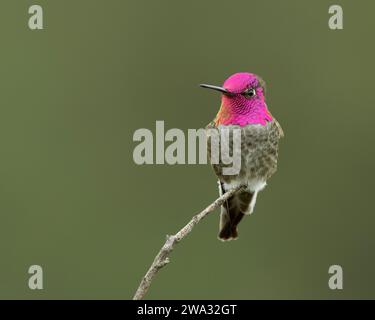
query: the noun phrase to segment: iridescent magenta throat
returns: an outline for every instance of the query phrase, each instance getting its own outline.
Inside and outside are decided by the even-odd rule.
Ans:
[[[264,126],[268,122],[272,121],[272,117],[268,110],[267,106],[265,102],[263,93],[261,88],[257,88],[257,93],[254,98],[248,99],[241,95],[237,95],[233,97],[224,95],[222,97],[222,102],[220,110],[215,120],[216,125],[236,125],[245,126],[249,124],[259,124]]]

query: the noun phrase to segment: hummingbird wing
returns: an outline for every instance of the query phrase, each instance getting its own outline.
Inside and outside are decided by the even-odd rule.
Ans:
[[[284,136],[284,132],[281,126],[277,120],[271,115],[273,119],[272,123],[273,125],[273,129],[277,132],[278,138],[283,138]],[[269,110],[268,112],[270,113]]]

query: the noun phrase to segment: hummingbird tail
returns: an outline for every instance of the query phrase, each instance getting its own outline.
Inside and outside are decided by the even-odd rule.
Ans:
[[[248,210],[253,194],[247,191],[242,191],[244,192],[238,193],[230,198],[223,205],[221,209],[219,234],[218,235],[219,240],[226,241],[236,239],[238,238],[238,234],[237,227],[240,222]]]
[[[220,230],[218,236],[219,239],[223,241],[238,239],[238,235],[237,226],[241,219],[243,218],[244,214],[240,212],[238,212],[237,211],[235,220],[228,220],[228,216],[229,216],[226,212],[222,212],[221,214],[220,223]]]

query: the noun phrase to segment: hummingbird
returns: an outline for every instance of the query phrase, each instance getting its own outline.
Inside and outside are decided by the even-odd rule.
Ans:
[[[233,152],[234,139],[239,139],[241,163],[238,174],[230,175],[222,173],[226,165],[221,159],[215,164],[210,161],[218,180],[220,196],[229,190],[240,185],[245,186],[226,201],[221,207],[219,231],[218,238],[223,241],[237,239],[238,235],[237,226],[245,215],[253,213],[258,193],[265,188],[267,181],[276,171],[277,165],[279,141],[284,135],[282,128],[276,119],[271,114],[265,102],[266,86],[262,78],[255,74],[244,72],[240,72],[232,75],[224,81],[222,86],[203,84],[199,85],[204,88],[215,90],[221,93],[221,103],[220,108],[214,120],[206,126],[208,156],[211,161],[211,138],[212,132],[218,133],[217,137],[221,137],[220,131],[225,130],[233,131],[235,129],[240,131],[240,135],[233,135],[229,140],[229,152]]]

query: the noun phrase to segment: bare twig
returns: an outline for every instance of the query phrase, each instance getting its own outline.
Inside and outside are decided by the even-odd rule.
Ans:
[[[154,278],[160,269],[169,263],[169,256],[174,248],[175,244],[178,243],[190,233],[195,225],[197,224],[211,212],[222,205],[224,202],[237,192],[245,186],[239,186],[230,190],[223,195],[222,195],[206,208],[202,211],[194,216],[187,225],[186,225],[179,231],[174,235],[170,236],[168,235],[165,243],[155,258],[152,264],[142,280],[132,300],[139,300],[143,299],[147,292]]]

